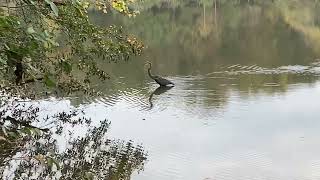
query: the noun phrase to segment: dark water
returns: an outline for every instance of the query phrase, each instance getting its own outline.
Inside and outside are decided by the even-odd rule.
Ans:
[[[88,102],[89,112],[106,115],[112,122],[111,134],[115,137],[142,143],[149,155],[143,171],[134,175],[132,179],[141,180],[157,179],[162,180],[193,180],[198,179],[217,180],[277,179],[281,180],[304,179],[320,179],[319,137],[320,101],[317,100],[320,94],[320,83],[318,79],[320,74],[319,53],[319,14],[316,10],[317,4],[295,4],[290,1],[255,3],[216,3],[212,1],[203,4],[178,2],[177,4],[162,1],[149,6],[143,4],[141,14],[134,19],[124,19],[116,16],[112,18],[98,14],[93,14],[93,18],[99,25],[105,25],[115,21],[134,34],[143,39],[148,47],[144,56],[124,64],[108,65],[116,79],[112,85],[104,85],[106,96]],[[153,72],[167,77],[177,85],[171,89],[159,89],[155,83],[147,77],[143,65],[147,59],[153,63]]]
[[[77,107],[83,109],[87,116],[92,117],[93,124],[98,126],[100,120],[106,118],[111,122],[108,138],[133,142],[149,153],[141,171],[135,169],[131,178],[135,180],[229,180],[294,180],[313,180],[320,179],[320,143],[319,139],[320,117],[320,83],[319,79],[320,71],[320,13],[317,1],[221,1],[146,1],[135,6],[142,12],[135,18],[125,18],[112,14],[105,15],[92,11],[92,20],[99,25],[109,25],[115,22],[144,41],[147,47],[145,54],[130,61],[116,64],[102,64],[111,76],[111,80],[97,84],[97,88],[103,92],[104,96],[90,98],[80,97],[58,100],[54,99],[39,102],[42,108],[48,111]],[[68,147],[68,140],[78,136],[87,137],[85,126],[68,126],[62,135],[54,137],[61,151]],[[154,74],[166,77],[176,83],[174,88],[161,88],[147,76],[144,65],[147,60],[152,62]],[[128,152],[125,147],[122,152]]]

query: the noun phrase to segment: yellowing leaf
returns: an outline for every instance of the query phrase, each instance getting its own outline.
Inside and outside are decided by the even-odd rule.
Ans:
[[[43,165],[45,164],[45,159],[44,155],[40,154],[33,157],[37,160]]]

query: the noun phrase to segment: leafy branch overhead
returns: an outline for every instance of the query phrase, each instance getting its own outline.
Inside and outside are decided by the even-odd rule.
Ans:
[[[91,1],[71,0],[55,1],[49,0],[40,1],[26,0],[18,0],[0,7],[0,68],[1,86],[9,87],[19,85],[27,86],[31,82],[42,82],[47,87],[58,88],[68,92],[82,90],[86,91],[90,89],[90,83],[92,78],[97,77],[104,80],[109,78],[108,74],[101,69],[99,63],[110,62],[116,62],[120,60],[128,60],[131,55],[140,55],[144,47],[143,44],[134,37],[123,33],[122,29],[115,26],[104,27],[100,27],[92,23],[89,18],[89,11],[95,9],[100,10],[103,12],[116,11],[131,17],[138,13],[129,7],[131,1],[121,0],[112,0],[110,1],[100,0],[93,3]]]

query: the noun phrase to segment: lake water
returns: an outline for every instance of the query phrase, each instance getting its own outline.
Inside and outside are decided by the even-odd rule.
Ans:
[[[49,100],[42,103],[42,107],[53,107],[64,109],[71,107],[80,107],[95,124],[106,117],[111,123],[107,138],[133,142],[148,153],[142,170],[133,172],[131,179],[136,180],[297,180],[313,180],[320,179],[320,120],[320,80],[320,50],[320,15],[317,2],[302,4],[288,0],[271,2],[237,1],[226,3],[219,1],[198,2],[194,1],[168,1],[147,2],[137,5],[141,12],[136,18],[126,18],[111,14],[104,15],[98,12],[91,12],[92,21],[100,25],[110,25],[114,22],[142,40],[147,47],[144,54],[127,62],[101,64],[110,75],[111,79],[97,85],[97,89],[103,92],[103,96],[87,98],[81,97],[74,97],[63,100]],[[144,67],[146,60],[152,62],[152,73],[168,78],[176,84],[173,88],[158,88],[157,84],[149,78]],[[61,151],[68,146],[66,141],[68,132],[56,137]],[[85,136],[85,127],[69,127],[68,131],[80,136]]]
[[[128,30],[142,39],[148,47],[144,55],[127,63],[108,66],[116,79],[112,81],[117,85],[105,85],[106,96],[88,102],[88,112],[100,116],[106,115],[111,121],[110,134],[114,137],[141,143],[149,155],[143,171],[132,176],[133,180],[243,180],[254,179],[303,180],[320,179],[320,144],[319,139],[320,111],[320,82],[318,78],[320,74],[319,53],[319,13],[315,12],[317,5],[309,4],[300,8],[301,4],[288,1],[283,2],[226,4],[212,2],[201,4],[186,3],[182,4],[158,3],[144,9],[136,18],[127,20],[115,16],[111,19],[100,14],[93,16],[96,22],[101,25],[107,25],[114,20]],[[157,88],[157,84],[148,77],[143,66],[146,60],[153,62],[153,73],[165,76],[176,84],[172,89]]]

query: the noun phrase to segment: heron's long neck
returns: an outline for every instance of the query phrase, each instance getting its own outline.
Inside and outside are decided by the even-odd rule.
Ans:
[[[149,77],[154,78],[154,77],[151,73],[151,66],[148,70],[148,73]]]

